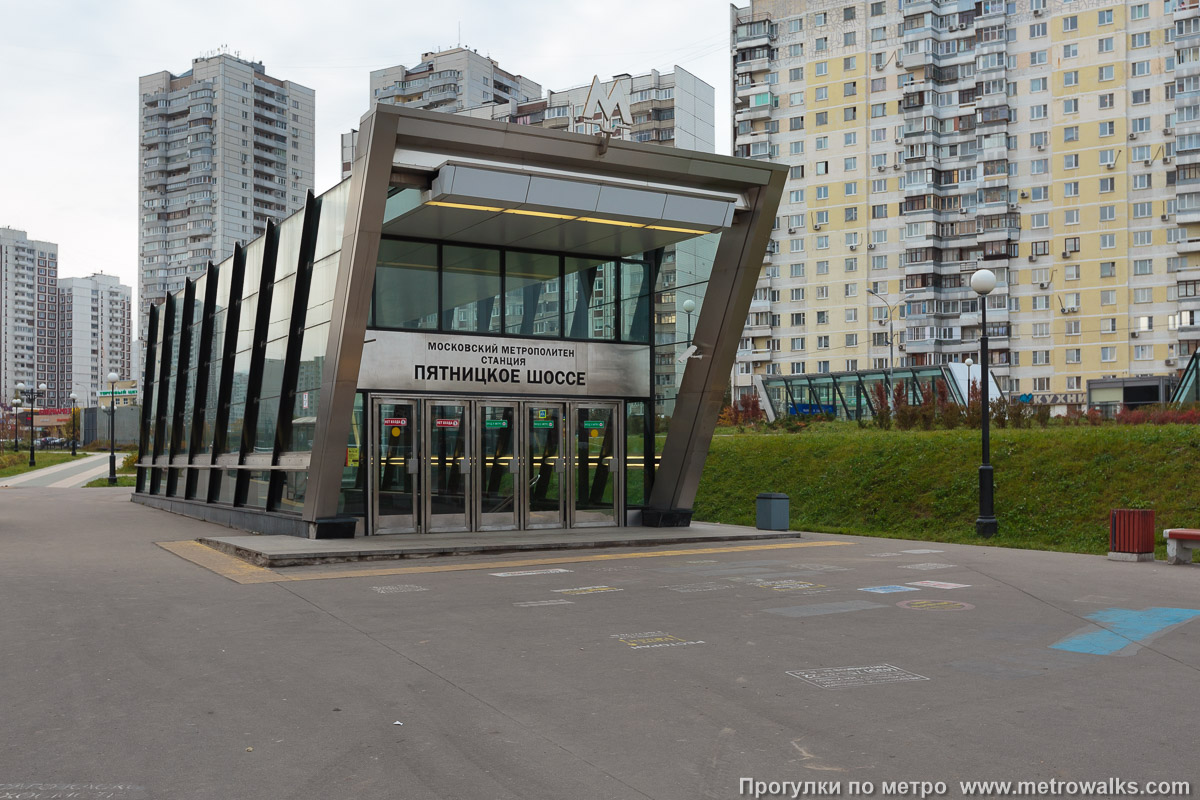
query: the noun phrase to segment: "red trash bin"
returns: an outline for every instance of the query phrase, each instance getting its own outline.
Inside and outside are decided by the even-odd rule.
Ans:
[[[1153,509],[1113,509],[1110,515],[1110,560],[1133,561],[1153,561],[1155,542],[1155,515]]]

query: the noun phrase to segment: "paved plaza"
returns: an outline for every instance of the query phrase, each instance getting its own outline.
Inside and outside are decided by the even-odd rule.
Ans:
[[[944,782],[946,797],[965,796],[959,781],[1013,781],[1012,796],[1017,781],[1193,781],[1200,651],[1200,567],[1111,562],[1099,557],[808,533],[793,539],[466,556],[265,569],[195,543],[228,530],[130,503],[128,490],[0,489],[0,557],[4,730],[0,743],[0,796],[138,798],[493,798],[567,800],[598,798],[736,798],[775,788],[800,795],[883,796],[888,781]]]

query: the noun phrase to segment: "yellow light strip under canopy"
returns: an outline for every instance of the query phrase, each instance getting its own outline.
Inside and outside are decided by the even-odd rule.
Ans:
[[[711,233],[712,231],[657,225],[593,217],[573,216],[573,215],[524,209],[509,209],[498,207],[439,201],[426,201],[425,205],[440,207],[522,215],[553,219],[570,220],[625,227],[642,228],[666,232],[700,235]]]

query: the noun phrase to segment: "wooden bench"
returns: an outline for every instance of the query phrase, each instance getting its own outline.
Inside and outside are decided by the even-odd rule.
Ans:
[[[1200,529],[1165,529],[1163,534],[1167,548],[1167,564],[1188,564],[1192,562],[1192,550],[1200,547]]]

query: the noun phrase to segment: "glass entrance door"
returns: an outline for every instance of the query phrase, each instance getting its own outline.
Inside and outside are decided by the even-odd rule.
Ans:
[[[526,528],[566,528],[564,496],[569,455],[565,448],[565,420],[563,404],[528,402],[525,407],[527,470],[524,479],[527,493]]]
[[[618,524],[617,510],[620,506],[619,492],[620,488],[621,441],[618,408],[617,404],[596,404],[572,403],[572,431],[575,453],[572,486],[572,527],[609,526]]]
[[[517,440],[520,417],[518,404],[483,400],[478,402],[476,417],[476,431],[478,472],[476,476],[478,517],[476,524],[477,530],[508,530],[520,527],[519,485],[521,480],[519,452]]]
[[[427,400],[424,405],[425,481],[424,493],[426,516],[424,530],[428,532],[463,531],[471,529],[470,495],[472,458],[470,450],[470,400]]]
[[[372,468],[375,474],[373,509],[375,522],[373,533],[402,533],[417,531],[418,505],[417,481],[419,466],[415,440],[418,434],[417,405],[414,401],[395,398],[377,398],[374,403],[374,448]]]

